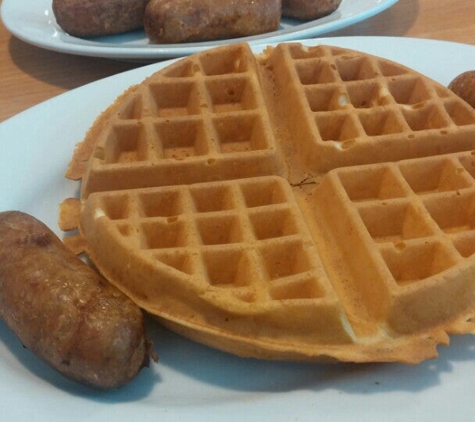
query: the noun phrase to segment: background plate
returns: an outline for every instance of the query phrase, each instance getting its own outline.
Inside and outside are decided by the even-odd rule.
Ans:
[[[130,422],[147,420],[196,422],[233,421],[331,421],[400,422],[473,421],[473,393],[475,389],[475,336],[454,336],[450,347],[441,347],[439,359],[412,366],[397,364],[360,364],[315,365],[281,362],[271,362],[237,358],[191,342],[155,325],[150,325],[150,335],[160,356],[160,362],[142,371],[132,383],[120,390],[106,393],[92,391],[65,379],[22,347],[18,339],[0,322],[0,397],[1,419],[7,421]],[[58,204],[66,197],[77,195],[79,183],[66,180],[63,175],[74,147],[100,112],[131,84],[136,83],[168,63],[161,63],[144,67],[108,78],[69,92],[32,108],[0,124],[0,210],[19,209],[40,218],[59,234],[57,223]],[[475,68],[475,47],[461,44],[404,38],[352,37],[303,41],[307,45],[328,44],[357,49],[398,61],[426,74],[446,85],[462,71]]]
[[[170,58],[188,55],[206,48],[237,41],[245,41],[252,44],[278,42],[315,37],[331,31],[340,29],[371,17],[395,4],[399,0],[343,0],[338,10],[329,16],[316,20],[304,23],[288,19],[283,19],[277,31],[256,36],[228,40],[194,43],[159,45],[149,43],[144,31],[135,31],[129,33],[85,40],[68,35],[57,25],[51,7],[52,0],[3,0],[1,7],[1,17],[6,28],[13,34],[24,41],[37,46],[59,52],[91,56],[133,60],[148,60]]]

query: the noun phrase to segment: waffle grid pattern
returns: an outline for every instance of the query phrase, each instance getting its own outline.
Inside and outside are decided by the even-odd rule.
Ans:
[[[397,284],[403,286],[422,281],[455,265],[475,253],[475,155],[469,152],[429,158],[422,160],[409,160],[398,163],[351,168],[336,170],[341,189],[347,194],[347,206],[356,208],[359,221],[355,222],[355,227],[364,227],[371,238]]]
[[[224,288],[238,299],[245,302],[259,302],[270,300],[317,300],[325,296],[328,283],[305,223],[286,180],[278,177],[262,177],[233,182],[219,182],[186,186],[169,187],[102,194],[103,211],[121,235],[160,262],[177,270],[191,282],[204,281],[215,288]]]
[[[374,137],[404,132],[414,132],[433,129],[448,130],[454,126],[462,126],[475,123],[473,112],[445,89],[441,90],[429,85],[419,77],[403,67],[383,60],[373,59],[356,54],[351,54],[339,48],[323,47],[305,50],[295,46],[290,48],[290,53],[298,81],[299,80],[311,111],[315,112],[315,121],[322,141],[343,141],[363,136]],[[340,125],[331,124],[336,113]],[[308,51],[310,56],[302,55],[302,51]],[[353,110],[347,110],[350,104]],[[386,109],[389,104],[391,112]]]
[[[225,178],[248,177],[279,173],[280,159],[257,77],[253,55],[249,49],[241,45],[230,49],[224,57],[217,57],[215,52],[200,55],[185,62],[179,62],[162,72],[155,74],[144,84],[139,85],[134,93],[129,95],[116,110],[110,124],[100,134],[94,153],[91,169],[86,178],[87,191],[106,190],[119,183],[111,174],[119,168],[127,175],[123,178],[133,180],[135,184],[129,185],[124,179],[122,187],[146,187],[139,184],[145,171],[152,186],[215,180]],[[170,176],[170,167],[177,173],[180,177]],[[97,179],[102,179],[104,186],[95,186]]]
[[[293,109],[301,111],[288,120],[292,132],[300,131],[307,145],[302,147],[302,153],[313,170],[325,171],[342,166],[397,160],[465,150],[473,147],[473,141],[458,138],[458,134],[466,129],[474,131],[475,116],[470,107],[449,91],[434,83],[430,83],[413,71],[395,63],[335,47],[323,46],[307,48],[299,44],[282,44],[276,48],[269,61],[278,69],[275,74],[286,75],[285,80],[292,80],[291,87],[282,87],[282,98],[294,98]],[[458,141],[450,143],[446,137],[455,136]],[[306,130],[302,132],[301,126],[306,126]]]
[[[253,356],[285,356],[288,345],[299,359],[335,357],[363,361],[387,359],[414,362],[436,354],[435,344],[444,342],[449,330],[470,331],[464,314],[473,311],[475,280],[472,261],[475,257],[475,152],[475,112],[447,89],[401,65],[356,52],[328,46],[308,48],[292,43],[279,45],[256,58],[248,46],[239,44],[203,52],[177,62],[150,77],[115,103],[96,126],[97,142],[82,185],[83,212],[80,229],[87,242],[91,258],[105,275],[133,296],[144,308],[191,337],[220,348]],[[356,346],[349,355],[341,344]]]

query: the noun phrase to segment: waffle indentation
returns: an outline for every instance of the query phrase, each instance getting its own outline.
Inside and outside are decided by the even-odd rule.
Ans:
[[[143,101],[142,96],[138,95],[132,95],[124,101],[124,103],[118,108],[117,115],[119,119],[128,120],[133,120],[141,118],[143,113]]]
[[[475,198],[473,192],[467,192],[457,195],[452,195],[449,199],[445,196],[437,196],[425,199],[424,203],[431,216],[442,230],[446,233],[451,233],[471,230],[475,229]]]
[[[405,197],[407,193],[394,171],[390,168],[386,166],[372,166],[374,167],[356,168],[339,172],[339,178],[347,194],[353,202],[378,199],[382,200],[387,199]]]
[[[339,141],[352,140],[356,138],[360,135],[360,131],[358,127],[354,116],[346,113],[341,114],[327,113],[322,113],[315,116],[316,123],[321,137],[323,141]]]
[[[109,131],[106,136],[106,151],[104,158],[106,163],[110,164],[135,162],[140,161],[144,161],[148,158],[146,137],[143,126],[134,124],[122,124]]]
[[[240,248],[234,248],[232,249],[208,250],[203,253],[203,258],[209,282],[213,286],[228,286],[236,287],[248,285],[255,277],[252,272],[253,267],[248,254]]]
[[[176,121],[161,121],[156,124],[155,128],[161,148],[163,158],[169,158],[178,160],[182,160],[189,157],[206,155],[209,151],[208,143],[207,139],[208,137],[202,121],[198,120]]]
[[[357,81],[369,79],[373,78],[379,74],[376,68],[374,67],[373,62],[365,57],[348,55],[342,56],[337,56],[335,60],[335,64],[338,70],[340,77],[343,81]]]
[[[218,141],[220,146],[220,150],[222,154],[251,151],[262,150],[269,148],[269,141],[268,136],[260,116],[253,114],[241,114],[237,115],[229,115],[223,118],[218,118],[214,119],[214,126],[218,136]]]
[[[255,237],[259,240],[262,240],[292,235],[298,233],[298,229],[296,223],[295,218],[291,211],[286,207],[284,208],[272,208],[268,210],[261,210],[257,212],[252,212],[249,216]]]
[[[441,158],[443,159],[429,160],[423,165],[415,161],[405,163],[400,166],[401,172],[404,177],[413,191],[420,194],[436,192],[453,191],[469,187],[471,184],[464,170],[460,165],[456,165],[452,160]]]
[[[184,221],[173,219],[175,220],[165,220],[149,221],[143,222],[141,227],[142,235],[144,240],[143,244],[143,248],[148,249],[157,249],[174,248],[186,246],[189,233],[187,233],[187,227]]]
[[[324,86],[314,86],[310,87],[305,90],[308,104],[312,112],[322,112],[341,109],[347,105],[348,101],[346,93],[342,92],[338,86],[326,85]]]
[[[148,191],[144,192],[139,195],[140,201],[140,208],[144,217],[166,217],[177,216],[183,213],[183,205],[180,191],[172,190],[163,190],[165,191],[156,192]]]
[[[347,84],[347,89],[351,103],[356,108],[370,108],[380,106],[389,103],[388,97],[385,93],[384,88],[380,82],[370,81],[362,83]]]
[[[196,220],[202,244],[205,245],[221,245],[233,243],[241,243],[243,239],[242,227],[238,215],[211,215],[207,217],[202,217]]]
[[[409,78],[404,78],[388,81],[388,87],[390,92],[394,99],[398,104],[409,105],[413,105],[425,102],[431,98],[427,86],[420,78],[411,77]]]
[[[176,82],[160,83],[150,84],[149,89],[151,97],[155,106],[155,115],[160,117],[183,116],[200,114],[201,104],[197,85],[192,81],[178,81]]]
[[[255,109],[257,106],[256,95],[248,78],[220,78],[218,79],[211,79],[206,81],[206,88],[210,97],[212,105],[212,111],[215,113],[229,112]]]
[[[447,247],[442,244],[435,242],[425,242],[427,243],[416,244],[409,247],[397,249],[385,249],[382,253],[384,259],[396,282],[400,285],[405,285],[423,280],[440,273],[454,265],[456,262],[452,256],[447,250]]]
[[[411,130],[416,131],[421,131],[447,127],[449,123],[437,105],[428,105],[427,106],[417,107],[409,109],[402,109],[403,114]]]
[[[126,219],[130,216],[129,209],[130,209],[129,202],[129,196],[126,194],[122,194],[120,195],[111,195],[105,196],[102,200],[102,209],[107,217],[112,220],[121,220]]]
[[[399,242],[408,239],[412,239],[430,236],[433,232],[430,226],[418,209],[409,203],[398,201],[397,202],[383,203],[382,204],[364,207],[359,207],[360,215],[369,233],[376,242]]]
[[[303,273],[311,269],[310,261],[308,257],[305,249],[301,241],[295,240],[290,240],[283,242],[273,242],[264,244],[260,251],[262,256],[267,273],[270,279],[273,280]]]
[[[325,61],[317,60],[319,61],[309,60],[297,62],[296,66],[296,70],[301,84],[304,85],[325,84],[337,81],[337,77],[335,71],[335,67],[331,64]]]
[[[233,193],[230,186],[216,185],[217,186],[203,187],[192,187],[190,191],[193,199],[196,212],[203,213],[227,210],[235,208],[235,203]]]
[[[287,201],[286,196],[281,184],[275,179],[272,178],[268,179],[265,178],[261,179],[256,179],[252,181],[242,182],[241,187],[242,193],[244,197],[246,207],[251,208],[283,203]]]
[[[397,115],[389,111],[382,110],[380,111],[374,111],[359,114],[359,118],[365,132],[369,136],[382,136],[404,132],[405,127]]]

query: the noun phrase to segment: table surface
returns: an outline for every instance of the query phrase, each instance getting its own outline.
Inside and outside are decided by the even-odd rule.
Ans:
[[[42,49],[25,43],[12,36],[0,21],[0,56],[1,60],[0,71],[0,122],[30,107],[67,91],[105,77],[138,67],[141,65],[107,59],[84,57],[58,53]],[[459,42],[475,45],[475,0],[400,0],[395,5],[372,18],[344,29],[330,33],[323,36],[392,36],[426,38]]]

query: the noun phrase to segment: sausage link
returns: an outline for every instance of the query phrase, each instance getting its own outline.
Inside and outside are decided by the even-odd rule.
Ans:
[[[253,35],[272,31],[277,29],[280,22],[281,8],[281,0],[243,0],[239,1],[233,0],[150,0],[146,8],[144,18],[144,28],[151,42],[158,43],[176,43],[211,40]]]
[[[143,314],[137,305],[64,247],[59,238],[41,222],[29,215],[15,211],[0,212],[0,316],[26,347],[64,375],[79,382],[102,389],[116,388],[125,384],[134,378],[143,366],[149,366],[149,344],[146,338]]]
[[[143,19],[145,8],[148,0],[53,0],[52,7],[57,23],[63,30],[71,35],[81,37],[87,37],[108,35],[122,33],[143,27]]]

